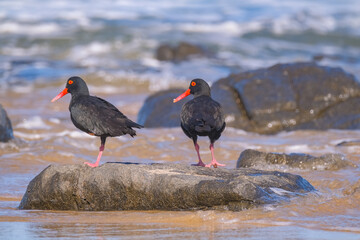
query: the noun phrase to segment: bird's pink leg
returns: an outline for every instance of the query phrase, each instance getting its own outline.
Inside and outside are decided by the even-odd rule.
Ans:
[[[212,155],[212,159],[211,163],[206,165],[205,167],[209,167],[214,166],[212,167],[217,168],[217,166],[225,166],[225,164],[221,164],[216,161],[214,154],[214,147],[212,142],[210,145],[211,155]]]
[[[94,164],[92,163],[87,162],[83,163],[91,167],[95,167],[99,166],[99,164],[102,154],[104,150],[104,145],[101,145],[99,149],[99,153],[96,161]]]
[[[199,161],[197,164],[191,164],[194,166],[200,166],[204,167],[206,165],[202,162],[199,151],[199,146],[196,142],[194,145],[197,152],[198,157]]]

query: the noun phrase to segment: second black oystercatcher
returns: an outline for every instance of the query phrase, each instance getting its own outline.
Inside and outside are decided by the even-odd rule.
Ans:
[[[214,155],[214,142],[219,139],[226,125],[221,105],[211,98],[210,87],[203,79],[193,79],[190,84],[189,89],[175,99],[174,98],[174,103],[182,99],[191,94],[195,95],[193,99],[183,105],[180,116],[182,129],[187,136],[193,140],[195,148],[196,149],[199,161],[196,166],[214,167],[221,166],[226,166],[217,162]],[[199,151],[199,146],[197,143],[197,136],[208,136],[210,140],[210,148],[212,156],[212,160],[210,164],[206,165],[202,162]]]
[[[137,134],[133,128],[141,128],[144,127],[130,120],[113,105],[103,99],[94,96],[90,96],[88,88],[84,80],[79,77],[75,76],[68,79],[65,89],[50,101],[53,102],[59,99],[68,93],[71,93],[71,100],[69,108],[71,119],[74,125],[79,129],[91,135],[98,136],[101,138],[101,144],[96,162],[94,163],[84,162],[91,167],[96,167],[98,166],[105,147],[106,138],[120,136],[127,134],[133,137]]]

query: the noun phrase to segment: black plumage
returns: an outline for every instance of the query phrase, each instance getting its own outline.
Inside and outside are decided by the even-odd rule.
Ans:
[[[225,127],[224,117],[223,116],[221,106],[218,102],[214,101],[210,96],[201,95],[184,104],[180,115],[181,121],[181,126],[185,134],[192,139],[197,138],[197,136],[208,136],[211,142],[213,143],[220,138],[221,134]]]
[[[212,166],[216,167],[219,166],[223,166],[223,164],[219,164],[216,160],[214,155],[213,148],[215,141],[219,139],[226,125],[222,108],[220,104],[211,98],[210,87],[203,79],[193,79],[191,82],[188,90],[173,101],[176,102],[193,93],[194,98],[183,105],[180,116],[181,120],[181,128],[188,137],[192,139],[200,161],[195,165],[211,167]],[[199,146],[197,143],[197,136],[208,136],[210,140],[210,148],[212,155],[212,160],[211,164],[205,165],[202,161],[199,152]]]
[[[74,125],[79,129],[91,135],[98,136],[101,138],[101,144],[98,158],[95,164],[87,163],[84,163],[92,167],[98,166],[105,144],[107,137],[114,137],[128,134],[132,137],[136,135],[136,131],[131,128],[141,128],[144,127],[130,120],[113,105],[105,100],[95,96],[90,96],[88,88],[84,80],[79,77],[70,77],[68,80],[64,90],[51,101],[53,102],[70,92],[71,95],[71,100],[69,108],[71,119]]]

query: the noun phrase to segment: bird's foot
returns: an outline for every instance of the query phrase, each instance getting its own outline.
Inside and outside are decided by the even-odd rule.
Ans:
[[[93,163],[85,162],[83,163],[93,168],[94,167],[98,167],[98,163]]]
[[[193,166],[198,166],[205,167],[206,166],[203,162],[199,162],[196,164],[190,164]]]
[[[216,161],[213,161],[209,164],[205,165],[205,167],[209,167],[209,169],[212,165],[215,169],[216,168],[219,166],[227,166],[225,164],[221,164]]]

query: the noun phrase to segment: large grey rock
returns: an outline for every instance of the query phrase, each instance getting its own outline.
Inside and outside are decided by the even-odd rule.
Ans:
[[[168,210],[219,209],[239,210],[267,203],[273,203],[282,200],[287,200],[291,197],[314,190],[313,186],[300,176],[287,173],[265,171],[250,169],[212,169],[208,168],[173,164],[154,164],[150,165],[136,164],[108,163],[96,168],[90,168],[84,165],[51,165],[44,170],[30,182],[21,202],[19,208],[24,209],[88,210],[144,210],[157,209]]]
[[[223,105],[226,115],[232,116],[226,125],[260,133],[274,133],[285,130],[304,129],[327,129],[331,128],[342,129],[355,129],[360,128],[360,108],[355,108],[360,102],[360,85],[353,75],[345,73],[341,68],[325,67],[312,63],[295,63],[291,64],[278,64],[271,67],[232,75],[216,82],[212,87],[212,96]],[[231,109],[226,107],[231,102]]]
[[[321,130],[333,128],[338,129],[360,129],[360,108],[354,106],[360,105],[360,84],[352,75],[345,72],[340,68],[326,67],[311,63],[294,63],[292,64],[278,64],[271,67],[237,74],[233,74],[214,83],[211,88],[213,98],[223,106],[226,117],[227,126],[264,134],[270,134],[285,130],[308,129],[316,129]],[[172,112],[179,106],[173,105],[159,106],[164,108],[161,112]],[[154,120],[150,116],[148,121],[158,122],[157,116],[153,116]],[[180,125],[175,124],[169,124],[165,127]],[[147,127],[154,127],[150,123]]]
[[[0,103],[0,142],[7,142],[12,139],[14,138],[13,133],[13,131],[10,119],[9,119],[5,110]]]
[[[348,167],[357,167],[356,165],[345,159],[343,155],[339,154],[325,154],[319,157],[316,157],[311,155],[299,153],[286,154],[280,153],[268,153],[250,149],[247,149],[241,153],[238,159],[237,164],[237,168],[265,168],[270,165],[289,166],[287,167],[295,168],[311,170],[337,170],[342,169]]]

